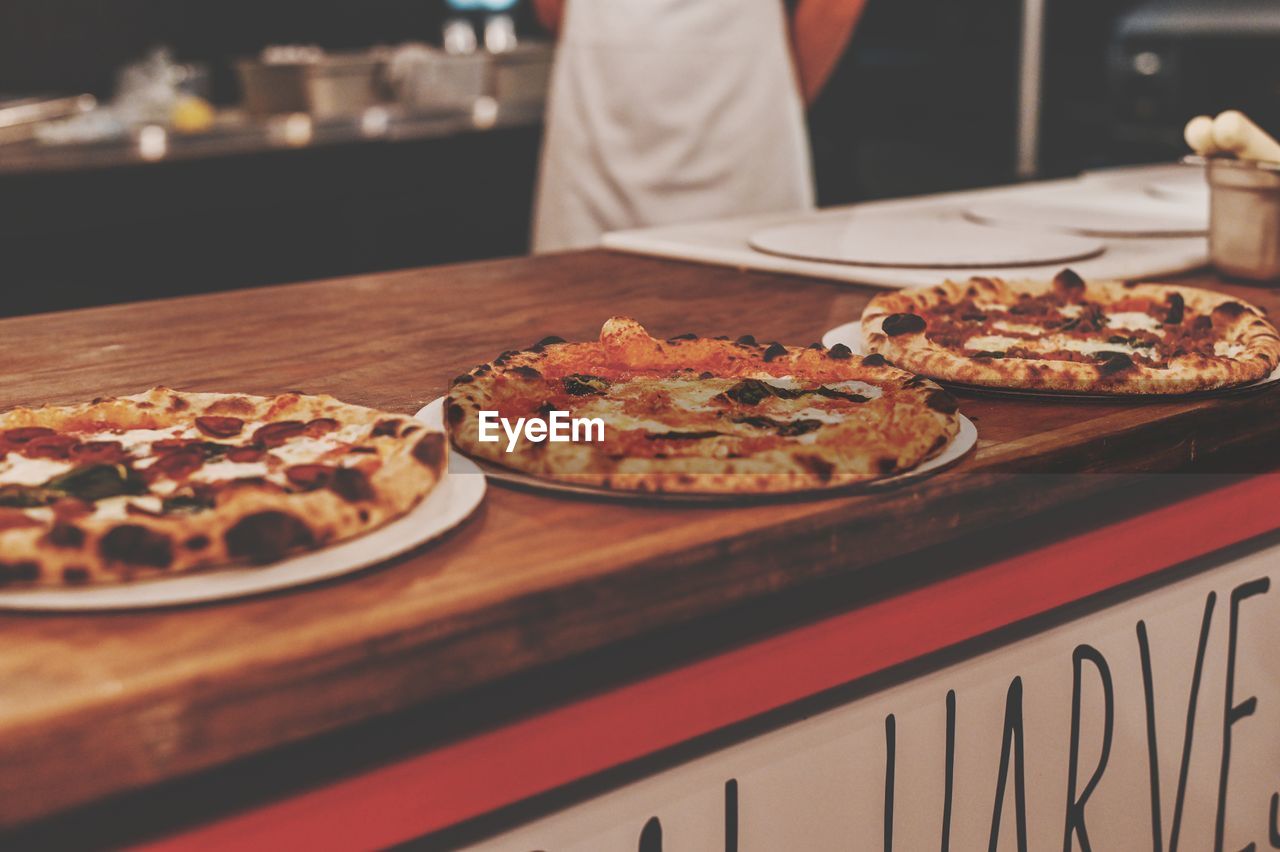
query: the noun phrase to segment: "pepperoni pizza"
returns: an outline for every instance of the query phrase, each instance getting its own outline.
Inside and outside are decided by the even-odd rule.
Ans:
[[[288,393],[273,397],[181,392],[158,388],[141,394],[78,405],[14,409],[0,415],[0,584],[10,586],[103,583],[166,575],[236,562],[268,563],[294,551],[318,547],[358,535],[409,511],[440,480],[444,464],[444,436],[413,419],[341,402],[331,397]]]

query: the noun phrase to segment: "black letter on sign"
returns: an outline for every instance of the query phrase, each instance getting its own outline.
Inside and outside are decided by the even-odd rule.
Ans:
[[[1210,592],[1206,599],[1189,697],[1181,761],[1168,852],[1176,852],[1177,848],[1186,789],[1198,698],[1213,613],[1216,602],[1216,593]],[[1159,771],[1153,684],[1150,652],[1145,623],[1140,620],[1136,625],[1142,669],[1145,698],[1151,792],[1153,836],[1153,852],[1162,852],[1162,821],[1160,815]]]
[[[1225,693],[1222,750],[1215,832],[1215,851],[1222,852],[1225,823],[1226,796],[1232,737],[1231,729],[1234,724],[1255,712],[1257,703],[1257,697],[1250,697],[1239,704],[1234,704],[1233,692],[1234,688],[1240,602],[1249,597],[1266,593],[1269,588],[1269,577],[1263,577],[1237,587],[1231,591]]]
[[[725,852],[738,852],[738,784],[736,779],[731,779],[726,782],[724,791],[725,801]]]
[[[894,714],[888,714],[885,719],[886,755],[886,764],[884,798],[884,852],[892,852],[894,782],[896,754],[896,722]]]
[[[661,824],[657,817],[651,817],[643,827],[639,840],[638,852],[662,852],[663,846]]]
[[[956,696],[954,690],[949,690],[946,697],[946,739],[943,820],[942,828],[941,847],[942,852],[949,852],[950,829],[954,778],[955,730],[956,718]]]
[[[1085,807],[1105,769],[1111,748],[1114,723],[1114,700],[1112,680],[1108,665],[1101,653],[1089,645],[1081,644],[1073,651],[1073,689],[1066,813],[1064,835],[1064,852],[1071,852],[1073,835],[1078,836],[1082,852],[1088,852],[1092,849],[1085,823]],[[1102,747],[1097,766],[1077,799],[1076,792],[1076,778],[1079,760],[1082,677],[1082,663],[1087,658],[1098,670],[1104,693],[1104,722]]]
[[[1017,849],[1021,852],[1027,851],[1023,728],[1022,709],[1022,683],[1020,677],[1015,677],[1011,682],[1007,692],[1002,747],[996,793],[989,844],[989,852],[997,852],[1001,815],[1012,748],[1016,747],[1014,770],[1015,811],[1017,836]]]
[[[1280,792],[1272,796],[1270,804],[1269,839],[1270,844],[1273,849],[1280,849],[1280,812]]]

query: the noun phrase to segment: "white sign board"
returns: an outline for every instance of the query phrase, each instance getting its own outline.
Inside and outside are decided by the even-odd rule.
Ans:
[[[799,721],[592,799],[472,847],[487,852],[656,852],[991,849],[1155,850],[1162,852],[1280,848],[1280,584],[1279,546],[1261,550],[1094,614],[881,692]]]

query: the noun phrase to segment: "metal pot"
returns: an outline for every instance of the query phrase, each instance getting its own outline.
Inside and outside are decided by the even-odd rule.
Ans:
[[[1259,281],[1280,281],[1280,164],[1242,161],[1225,158],[1209,158],[1206,162],[1206,172],[1210,190],[1209,252],[1213,265],[1225,275]]]

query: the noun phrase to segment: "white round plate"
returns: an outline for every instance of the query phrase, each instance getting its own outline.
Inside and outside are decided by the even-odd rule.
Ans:
[[[747,242],[755,251],[812,261],[879,267],[955,269],[1013,267],[1062,263],[1098,256],[1105,250],[1105,244],[1097,239],[1060,233],[1005,230],[978,225],[963,219],[924,220],[900,216],[875,218],[853,216],[820,221],[801,222],[764,229],[751,234]]]
[[[364,569],[415,549],[461,524],[480,505],[486,489],[485,477],[471,461],[454,453],[449,460],[449,471],[423,501],[404,516],[359,537],[263,566],[235,566],[117,585],[0,592],[0,610],[66,612],[156,608],[203,603],[261,594],[331,579]]]
[[[975,203],[967,209],[965,216],[975,222],[991,226],[1018,230],[1024,233],[1059,233],[1108,237],[1171,237],[1200,236],[1208,231],[1208,206],[1157,197],[1137,192],[1099,194],[1082,192],[1062,193],[1046,198],[1007,198]]]
[[[1026,398],[1043,398],[1119,402],[1154,402],[1193,397],[1219,396],[1251,391],[1280,381],[1280,365],[1269,376],[1255,382],[1230,388],[1200,391],[1182,394],[1101,394],[1043,391],[1013,388],[997,388],[938,380],[947,386],[970,392],[999,396]],[[843,344],[856,354],[864,354],[860,320],[838,326],[826,332],[820,341],[829,348],[837,344]]]
[[[504,485],[551,493],[640,502],[683,502],[708,503],[775,502],[789,499],[834,496],[904,484],[936,472],[957,462],[975,446],[977,441],[977,428],[965,415],[960,415],[960,428],[955,438],[941,453],[909,471],[891,477],[847,486],[768,494],[693,494],[636,492],[570,484],[541,478],[504,468],[486,461],[470,459],[450,444],[450,464],[455,459],[463,459],[478,465],[485,475]],[[416,416],[433,428],[439,428],[443,422],[443,396],[425,405]]]
[[[1145,193],[1155,198],[1207,209],[1209,204],[1209,189],[1203,175],[1197,174],[1193,181],[1171,179],[1151,182],[1142,188]]]

